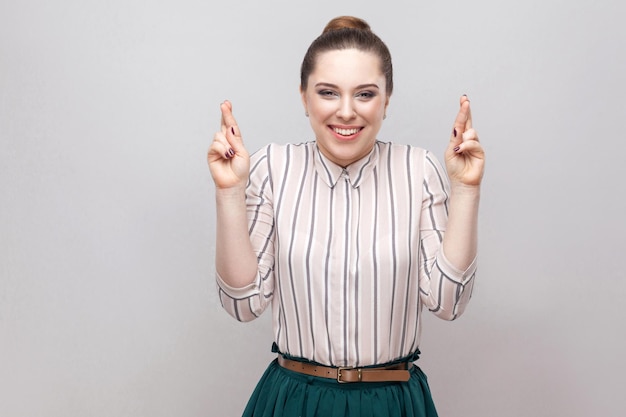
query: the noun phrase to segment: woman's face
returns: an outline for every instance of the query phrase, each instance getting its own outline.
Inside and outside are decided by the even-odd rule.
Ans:
[[[380,68],[380,58],[375,54],[354,49],[328,51],[319,55],[315,64],[315,70],[310,74],[306,90],[301,92],[303,103],[316,137],[317,144],[323,154],[336,164],[345,167],[369,154],[375,144],[389,100],[386,91],[386,80]]]

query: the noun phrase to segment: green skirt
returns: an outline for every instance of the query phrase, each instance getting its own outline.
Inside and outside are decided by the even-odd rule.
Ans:
[[[437,413],[432,399],[426,376],[418,366],[412,366],[410,381],[406,382],[357,383],[341,384],[334,380],[306,375],[282,368],[275,359],[270,364],[255,389],[244,412],[243,417],[390,417],[437,417]]]

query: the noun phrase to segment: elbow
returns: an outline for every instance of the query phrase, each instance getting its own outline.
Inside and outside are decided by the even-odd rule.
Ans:
[[[228,314],[237,321],[243,323],[251,322],[256,319],[261,315],[262,311],[256,311],[248,306],[238,304],[240,300],[232,302],[227,305],[222,304],[223,307]]]
[[[438,318],[447,321],[453,321],[455,320],[460,316],[451,311],[440,309],[437,310],[429,310]]]
[[[236,317],[235,318],[238,322],[243,323],[247,323],[252,321],[259,317],[253,314],[249,314],[251,315],[247,315]]]
[[[272,294],[268,297],[258,293],[256,291],[249,295],[236,295],[227,293],[224,289],[219,287],[219,297],[222,307],[231,317],[240,322],[249,322],[254,320],[262,314],[269,303]]]
[[[429,310],[437,317],[443,320],[448,321],[454,321],[463,315],[464,311],[465,311],[466,303],[460,303],[453,306],[443,306],[439,305],[434,309]]]

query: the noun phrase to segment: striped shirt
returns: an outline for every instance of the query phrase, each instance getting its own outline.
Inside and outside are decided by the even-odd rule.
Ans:
[[[243,288],[231,288],[217,275],[217,283],[221,302],[226,311],[239,321],[249,321],[259,316],[271,302],[272,306],[274,336],[280,352],[333,366],[363,366],[384,363],[412,354],[419,347],[421,312],[424,306],[442,319],[453,320],[462,313],[471,296],[476,267],[476,260],[464,271],[458,270],[447,261],[441,249],[447,220],[449,185],[445,172],[432,154],[420,148],[378,141],[369,155],[343,169],[323,156],[315,142],[284,145],[267,145],[252,155],[249,181],[246,192],[250,238],[258,260],[258,276],[254,282]]]

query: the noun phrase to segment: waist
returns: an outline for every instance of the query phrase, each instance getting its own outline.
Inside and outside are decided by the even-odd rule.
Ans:
[[[278,359],[278,364],[284,368],[296,372],[307,375],[325,378],[334,379],[340,383],[371,382],[407,382],[410,378],[410,370],[413,366],[413,363],[408,361],[389,365],[356,368],[354,367],[334,367],[315,364],[288,359],[279,354]]]

